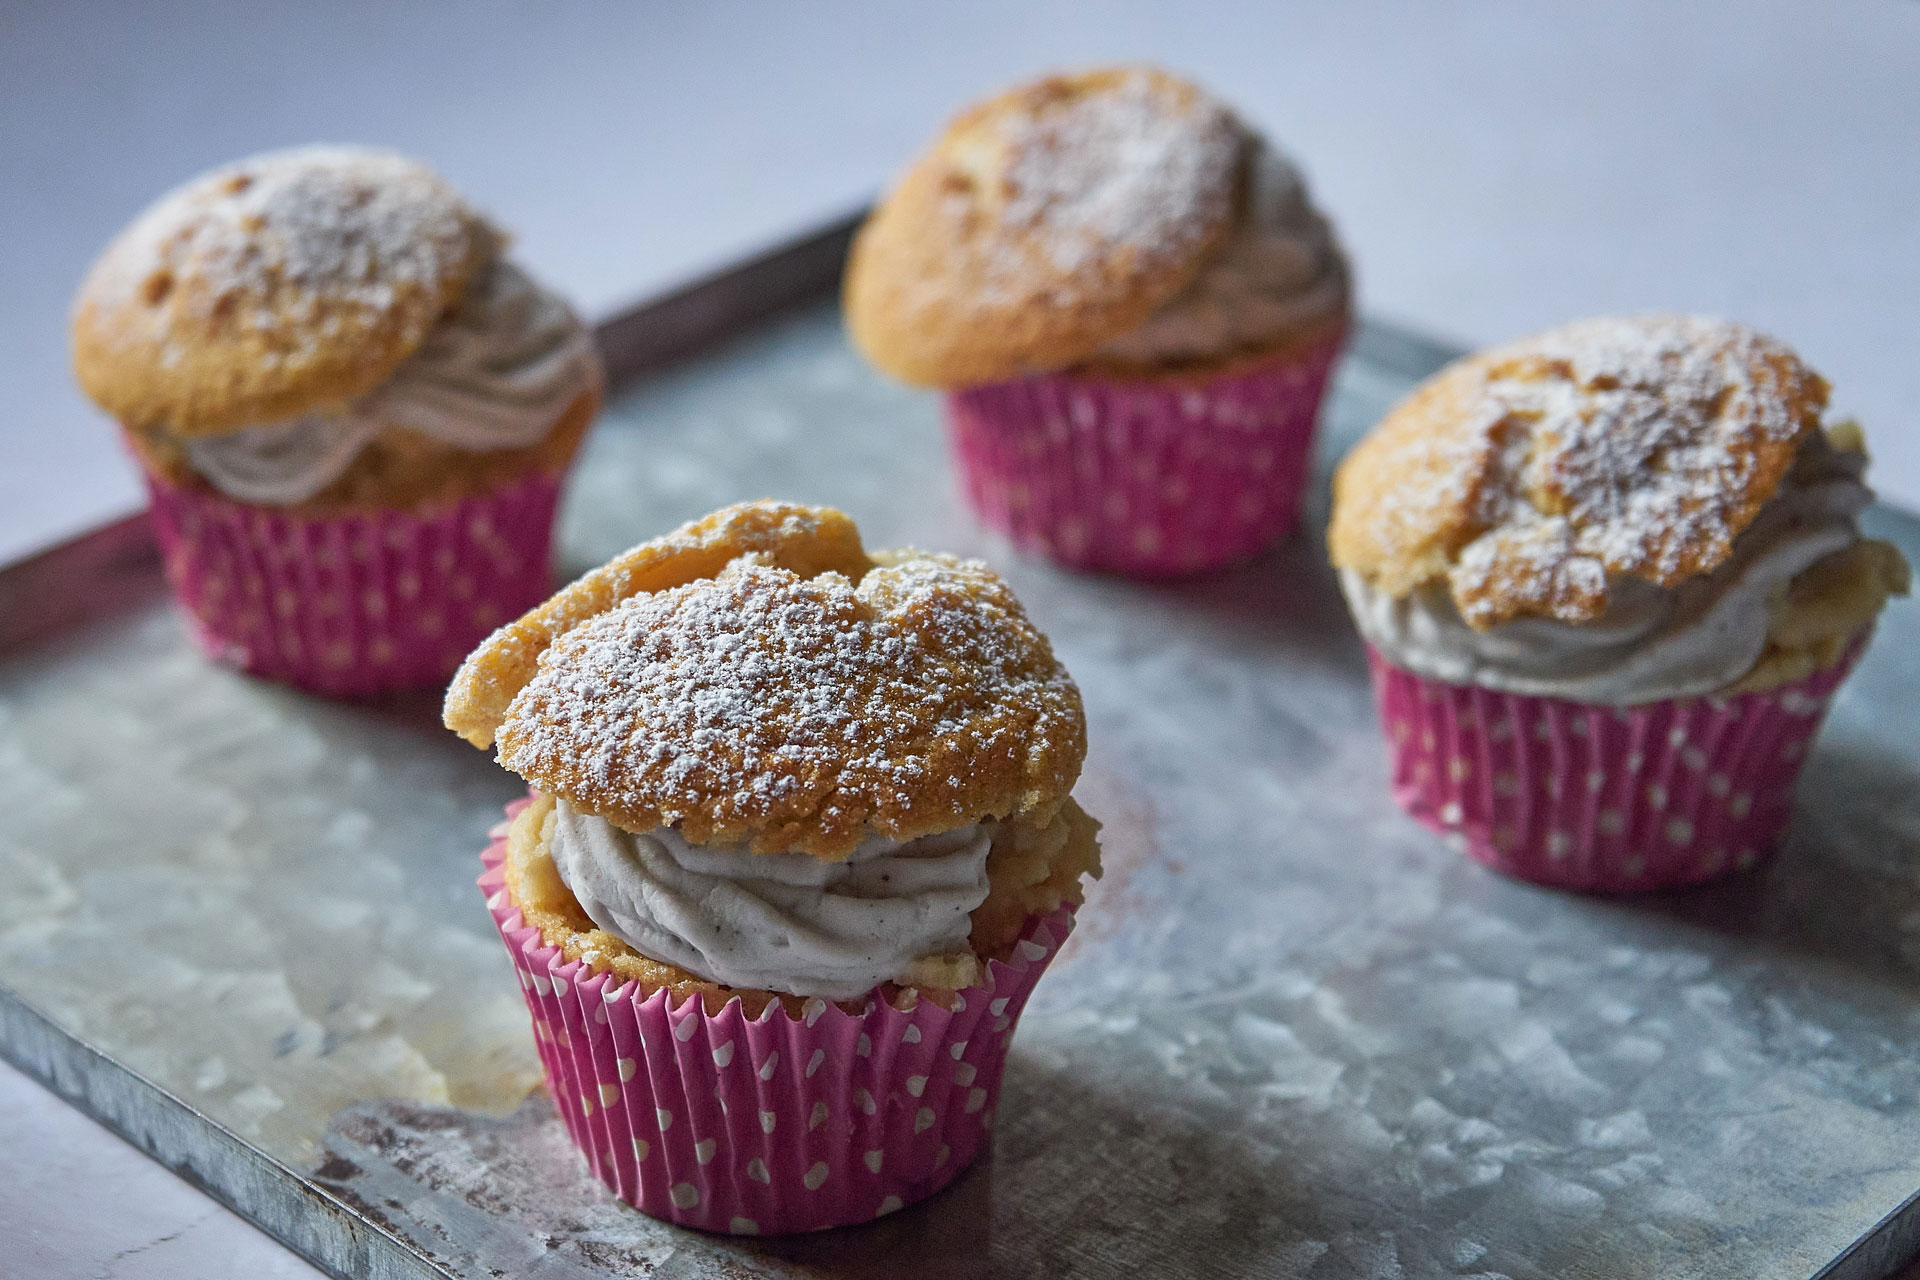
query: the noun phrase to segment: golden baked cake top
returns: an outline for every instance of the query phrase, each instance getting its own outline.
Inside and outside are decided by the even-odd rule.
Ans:
[[[1736,323],[1670,314],[1578,321],[1462,360],[1437,374],[1391,411],[1338,468],[1329,540],[1332,559],[1396,598],[1431,580],[1444,579],[1461,617],[1478,630],[1526,615],[1579,623],[1598,619],[1607,608],[1609,575],[1633,577],[1669,588],[1726,560],[1734,540],[1776,492],[1806,437],[1819,429],[1828,385],[1783,344]]]
[[[447,694],[445,723],[479,745],[497,741],[500,762],[539,789],[629,831],[673,825],[688,841],[843,859],[870,833],[901,842],[993,818],[1049,819],[1066,800],[1085,756],[1085,724],[1079,692],[1006,584],[982,563],[910,550],[865,554],[851,520],[833,509],[760,501],[730,507],[634,549],[489,638],[464,664]]]
[[[1188,82],[1155,69],[1127,67],[1056,76],[1009,91],[965,111],[907,172],[862,228],[853,247],[844,286],[847,320],[856,343],[877,366],[907,382],[940,387],[979,384],[1069,365],[1137,326],[1188,285],[1231,227],[1248,136],[1225,108]]]
[[[130,428],[160,427],[186,439],[222,434],[349,402],[376,387],[423,342],[478,268],[500,250],[500,236],[447,183],[418,163],[384,150],[318,145],[260,155],[211,171],[158,200],[113,240],[92,267],[76,300],[72,329],[75,369],[86,393]]]

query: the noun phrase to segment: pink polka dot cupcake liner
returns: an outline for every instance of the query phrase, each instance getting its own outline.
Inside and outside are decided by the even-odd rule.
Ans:
[[[1345,335],[1338,335],[1311,348],[1259,366],[1196,383],[1048,375],[956,391],[946,397],[949,437],[968,500],[981,519],[1023,549],[1071,567],[1158,579],[1200,573],[1257,554],[1285,535],[1296,521],[1309,474],[1317,414]]]
[[[200,647],[217,662],[327,696],[359,696],[442,685],[469,651],[492,630],[543,601],[550,590],[550,543],[560,487],[559,477],[536,473],[492,492],[421,511],[391,511],[322,517],[292,514],[174,485],[149,472],[152,520],[169,581]]]
[[[924,1000],[905,1012],[877,999],[860,1015],[815,998],[794,1018],[777,1001],[750,1020],[737,999],[710,1015],[698,998],[679,1001],[570,961],[523,921],[504,888],[505,824],[485,853],[480,886],[517,971],[556,1110],[594,1173],[622,1200],[654,1217],[694,1228],[737,1235],[805,1232],[874,1220],[941,1190],[987,1148],[1009,1042],[1031,989],[1073,928],[1070,907],[1035,919],[1007,962],[990,961],[986,983],[960,993],[952,1010]]]
[[[1795,782],[1833,696],[1864,648],[1864,637],[1838,663],[1800,680],[1766,692],[1690,698],[1623,707],[1593,705],[1426,679],[1392,665],[1370,648],[1372,680],[1391,755],[1393,795],[1407,812],[1488,867],[1541,885],[1596,892],[1644,891],[1689,885],[1755,866],[1775,852],[1789,824]]]

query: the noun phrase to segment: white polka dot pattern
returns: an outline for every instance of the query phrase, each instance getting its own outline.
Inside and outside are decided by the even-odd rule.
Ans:
[[[1074,567],[1156,578],[1199,573],[1260,552],[1287,532],[1295,521],[1306,482],[1318,409],[1343,340],[1338,336],[1253,369],[1223,374],[1195,388],[1171,381],[1119,381],[1064,375],[1048,375],[953,392],[947,399],[948,433],[967,497],[981,519],[1024,549]]]
[[[561,481],[536,473],[500,490],[436,509],[317,517],[297,515],[173,486],[157,476],[147,476],[154,531],[172,587],[202,651],[226,665],[318,693],[349,696],[442,685],[468,652],[494,628],[541,602],[550,590],[550,541]]]
[[[1863,636],[1837,665],[1780,689],[1760,693],[1675,700],[1618,709],[1432,681],[1397,668],[1369,650],[1376,698],[1392,757],[1394,797],[1413,817],[1459,843],[1472,858],[1503,872],[1551,886],[1609,893],[1674,887],[1753,867],[1776,848],[1789,822],[1795,781],[1830,700],[1866,645]]]
[[[951,1011],[922,999],[907,1013],[879,1001],[857,1016],[828,1005],[795,1020],[776,1003],[749,1021],[737,1001],[710,1016],[697,999],[670,1009],[664,990],[642,999],[636,983],[623,987],[548,948],[502,893],[503,836],[484,853],[480,885],[518,972],[535,1026],[551,1029],[535,1038],[554,1098],[577,1102],[556,1109],[596,1174],[622,1199],[653,1216],[709,1231],[778,1234],[863,1222],[935,1193],[985,1150],[1009,1040],[1028,994],[1073,927],[1068,907],[1034,920],[1010,960],[989,962],[987,980]]]

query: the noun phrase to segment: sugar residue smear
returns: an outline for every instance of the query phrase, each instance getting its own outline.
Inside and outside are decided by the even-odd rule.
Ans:
[[[1078,692],[1003,583],[980,563],[909,552],[853,581],[835,572],[808,578],[742,557],[712,579],[629,599],[562,636],[541,658],[539,674],[516,696],[498,733],[501,763],[587,811],[634,830],[674,824],[695,844],[749,840],[757,853],[798,849],[839,858],[873,830],[897,839],[1009,812],[1037,793],[1064,796],[1083,750],[1084,727]]]
[[[1720,563],[1790,467],[1799,442],[1816,427],[1825,387],[1783,346],[1738,324],[1694,317],[1656,316],[1582,321],[1512,345],[1478,361],[1484,377],[1473,398],[1476,427],[1459,439],[1453,485],[1476,492],[1474,523],[1482,531],[1461,549],[1449,577],[1453,596],[1464,618],[1481,628],[1523,613],[1584,622],[1604,613],[1610,575],[1627,575],[1668,587]]]
[[[1227,219],[1242,135],[1227,109],[1210,99],[1143,72],[1133,72],[1109,90],[1078,95],[1005,120],[1000,128],[1008,155],[1001,220],[1008,230],[1034,239],[1047,261],[1068,276],[1103,256],[1124,251],[1146,256],[1181,256]]]

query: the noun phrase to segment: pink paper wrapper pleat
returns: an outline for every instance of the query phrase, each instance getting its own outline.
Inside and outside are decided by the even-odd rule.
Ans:
[[[1836,665],[1766,692],[1679,699],[1626,707],[1593,705],[1426,679],[1398,668],[1369,648],[1373,687],[1391,755],[1393,795],[1407,812],[1489,867],[1542,885],[1599,892],[1643,891],[1688,885],[1754,866],[1775,851],[1789,823],[1795,781],[1831,700],[1865,646],[1862,639]]]
[[[946,399],[949,436],[968,500],[983,521],[1025,549],[1072,567],[1154,578],[1201,573],[1260,552],[1282,537],[1295,522],[1309,475],[1316,416],[1345,335],[1339,335],[1304,351],[1207,381],[1116,380],[1064,375],[1040,376],[951,392]]]
[[[736,999],[712,1015],[698,998],[672,1005],[664,989],[645,996],[638,985],[572,962],[525,923],[504,888],[505,826],[485,853],[480,885],[518,973],[556,1109],[593,1171],[619,1198],[656,1218],[731,1235],[795,1233],[870,1221],[939,1191],[983,1151],[989,1138],[1008,1045],[1031,989],[1073,927],[1069,907],[1035,919],[1007,962],[989,961],[987,984],[964,991],[951,1011],[924,999],[907,1013],[876,999],[858,1016],[816,999],[795,1019],[777,1001],[751,1020]]]
[[[292,514],[180,487],[148,473],[153,525],[167,574],[201,648],[218,662],[325,695],[356,696],[443,684],[467,653],[496,627],[540,603],[550,591],[550,542],[561,482],[554,476],[538,472],[497,490],[420,512],[394,511],[322,517]]]

